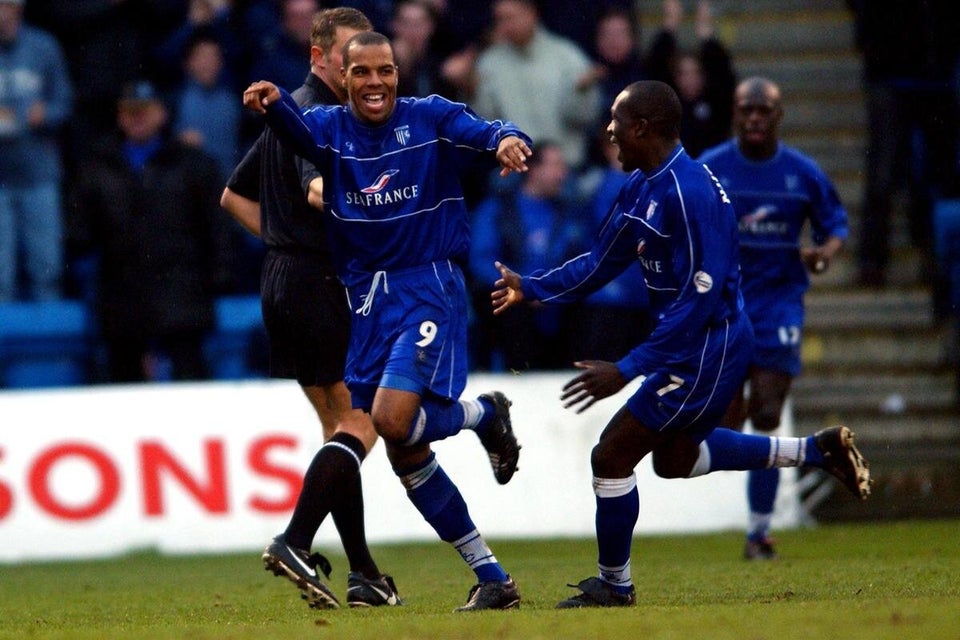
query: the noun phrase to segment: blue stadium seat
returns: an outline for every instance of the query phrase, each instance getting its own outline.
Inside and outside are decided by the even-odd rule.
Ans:
[[[941,199],[935,203],[933,213],[933,226],[935,242],[935,251],[940,267],[947,278],[946,282],[950,289],[950,303],[953,307],[955,314],[960,315],[960,199]]]
[[[0,303],[0,388],[35,388],[78,385],[88,383],[96,333],[94,321],[87,307],[83,302],[67,300],[44,302],[12,302]]]
[[[257,355],[258,346],[262,344],[263,327],[260,298],[256,294],[247,296],[226,296],[218,298],[215,303],[215,312],[216,318],[214,330],[206,342],[205,351],[210,367],[211,376],[218,380],[234,380],[264,377],[263,366],[258,366]]]

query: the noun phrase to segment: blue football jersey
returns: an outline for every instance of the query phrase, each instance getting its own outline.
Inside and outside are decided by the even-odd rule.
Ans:
[[[556,269],[523,276],[522,288],[528,298],[548,302],[568,302],[591,293],[636,262],[640,264],[647,289],[650,311],[656,325],[650,336],[617,364],[628,379],[686,360],[703,349],[705,333],[730,321],[740,321],[743,302],[740,295],[736,220],[728,199],[719,183],[702,164],[694,162],[679,145],[662,165],[648,174],[638,171],[632,173],[620,191],[612,212],[590,251],[575,257]]]
[[[517,134],[529,144],[531,140],[511,123],[479,119],[466,105],[435,96],[424,98],[399,98],[390,119],[377,126],[367,126],[353,115],[349,106],[315,107],[301,111],[285,91],[282,99],[267,108],[267,122],[294,151],[313,163],[324,179],[325,215],[329,215],[331,242],[340,275],[348,287],[369,280],[375,272],[401,270],[448,259],[465,265],[469,246],[469,219],[460,180],[463,171],[475,167],[482,155],[492,159],[501,138]]]
[[[773,158],[760,162],[747,159],[739,150],[737,140],[731,140],[704,153],[699,159],[717,176],[731,200],[738,219],[740,238],[740,259],[743,277],[742,288],[747,312],[754,324],[758,347],[765,349],[789,348],[795,350],[799,361],[799,345],[803,324],[803,296],[809,285],[808,273],[800,257],[801,237],[808,222],[814,244],[822,244],[830,235],[845,240],[848,235],[848,218],[831,182],[814,161],[792,147],[780,143]]]

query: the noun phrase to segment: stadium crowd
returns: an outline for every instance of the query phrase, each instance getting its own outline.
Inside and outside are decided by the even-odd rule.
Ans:
[[[543,149],[560,148],[529,177],[502,185],[480,176],[465,187],[475,218],[488,221],[474,227],[477,245],[468,276],[473,293],[471,367],[490,370],[558,368],[590,353],[622,350],[636,339],[613,330],[626,318],[643,335],[642,303],[628,276],[607,286],[590,300],[547,312],[538,309],[508,321],[492,316],[485,295],[498,273],[488,263],[492,246],[517,256],[517,264],[553,263],[553,254],[583,252],[625,175],[604,152],[609,106],[621,88],[638,79],[661,79],[675,87],[685,109],[681,140],[692,156],[729,138],[735,74],[732,58],[717,35],[710,0],[700,0],[688,17],[680,0],[664,0],[660,15],[640,15],[633,1],[433,0],[191,0],[112,1],[0,0],[0,302],[78,300],[90,306],[99,330],[121,320],[101,305],[104,282],[113,279],[108,233],[92,222],[105,212],[89,199],[90,165],[102,166],[105,150],[114,149],[113,161],[126,163],[130,215],[144,232],[132,239],[127,228],[116,234],[129,253],[151,256],[142,269],[162,269],[161,252],[181,270],[191,267],[208,310],[185,321],[194,334],[214,331],[209,305],[220,297],[257,295],[263,245],[224,215],[209,228],[199,250],[218,262],[183,261],[170,245],[199,216],[212,220],[211,210],[193,214],[176,207],[150,207],[146,185],[157,140],[132,144],[121,139],[120,104],[136,87],[156,98],[163,111],[158,141],[210,158],[219,180],[208,181],[216,192],[263,128],[262,122],[241,108],[240,94],[251,81],[268,80],[291,91],[304,81],[313,17],[320,8],[337,5],[359,8],[393,44],[400,73],[400,95],[423,96],[434,93],[469,104],[481,117],[516,121]],[[145,358],[142,379],[171,377],[169,336],[146,335],[151,357]],[[150,284],[163,279],[132,276],[120,283],[129,299],[153,298],[155,308],[179,306]],[[865,59],[879,55],[868,3],[851,2]],[[874,285],[883,283],[884,245],[873,263],[861,254],[861,282]],[[956,109],[939,118],[934,142],[956,140]],[[94,357],[86,382],[108,382],[122,378]],[[956,49],[939,48],[938,70],[956,70]],[[685,24],[693,25],[697,47],[684,49],[676,32]],[[882,244],[888,232],[879,206],[871,240]],[[924,248],[931,244],[924,215],[915,241]],[[953,148],[929,147],[928,152],[957,156]],[[954,184],[940,169],[935,186]],[[216,375],[194,366],[188,377]],[[250,354],[251,367],[264,360],[262,351]],[[507,214],[522,200],[519,219]]]
[[[147,355],[118,371],[94,357],[87,382],[204,378],[214,375],[197,361],[197,342],[216,328],[211,309],[216,298],[257,294],[263,246],[212,204],[230,172],[262,130],[262,123],[241,108],[240,93],[252,80],[268,80],[292,91],[309,72],[306,62],[314,14],[329,4],[311,0],[174,0],[145,3],[0,0],[3,32],[0,102],[5,150],[0,155],[3,231],[0,235],[0,302],[78,300],[90,307],[100,337]],[[682,52],[674,33],[683,18],[680,0],[665,1],[663,16],[644,16],[650,47],[642,51],[640,17],[629,0],[551,3],[549,12],[527,0],[482,0],[453,3],[440,0],[346,1],[337,4],[361,9],[395,46],[401,81],[399,95],[424,96],[434,93],[468,104],[483,117],[518,121],[547,152],[533,174],[550,185],[493,184],[481,175],[465,187],[476,217],[487,217],[534,189],[543,207],[512,222],[481,229],[485,243],[500,244],[505,231],[519,262],[535,261],[547,245],[555,256],[582,250],[600,222],[610,195],[626,176],[604,156],[604,129],[612,96],[634,79],[661,79],[677,86],[693,121],[687,143],[699,149],[728,136],[733,74],[728,55],[713,33],[709,3],[701,2],[696,24],[703,51]],[[530,326],[509,336],[479,295],[473,310],[472,366],[488,370],[562,368],[582,351],[578,336],[598,348],[618,334],[610,329],[624,310],[638,316],[635,288],[623,279],[587,305],[511,320]],[[489,292],[496,273],[488,259],[487,269],[470,272],[472,290]],[[521,334],[550,345],[536,353],[516,353]],[[207,175],[186,194],[176,187],[199,174]],[[186,154],[181,161],[157,155],[161,149]],[[184,281],[195,295],[184,314]],[[32,86],[12,86],[26,69]],[[514,71],[494,73],[506,61]]]

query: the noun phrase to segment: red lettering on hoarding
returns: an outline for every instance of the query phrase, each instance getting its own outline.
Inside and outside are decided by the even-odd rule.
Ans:
[[[221,440],[208,440],[204,442],[205,460],[203,467],[208,473],[205,484],[193,476],[162,444],[155,442],[146,442],[141,445],[140,450],[143,479],[143,502],[145,514],[149,516],[161,516],[165,511],[161,479],[165,475],[170,475],[175,479],[210,513],[226,513],[228,509],[224,444]]]
[[[6,518],[12,509],[13,503],[13,494],[9,487],[4,483],[0,481],[0,521]],[[4,451],[0,448],[0,460],[2,460]]]
[[[29,472],[29,489],[37,505],[46,512],[55,517],[67,520],[86,520],[102,514],[112,506],[120,491],[120,475],[113,463],[104,453],[88,445],[76,443],[67,443],[51,448],[38,457]],[[100,481],[99,491],[88,504],[77,506],[63,505],[51,492],[48,483],[53,468],[60,462],[72,456],[88,461],[96,471]]]
[[[295,438],[288,436],[267,436],[254,441],[249,449],[247,459],[249,467],[256,473],[262,476],[275,479],[283,483],[288,488],[283,498],[272,500],[255,495],[250,498],[248,504],[255,511],[267,513],[281,513],[290,511],[295,507],[302,483],[301,473],[296,469],[276,465],[269,460],[270,452],[278,448],[289,449],[296,449],[297,442]]]

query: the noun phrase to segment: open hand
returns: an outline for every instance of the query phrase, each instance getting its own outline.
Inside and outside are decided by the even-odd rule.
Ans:
[[[514,272],[498,261],[494,264],[500,272],[501,276],[495,283],[496,288],[491,294],[494,315],[500,314],[507,309],[523,301],[524,295],[521,286],[521,279],[520,275]]]
[[[614,363],[596,360],[587,360],[573,363],[575,367],[584,371],[564,385],[561,400],[565,408],[571,408],[580,405],[575,411],[579,414],[589,408],[597,401],[615,394],[623,388],[627,382],[618,368]]]

